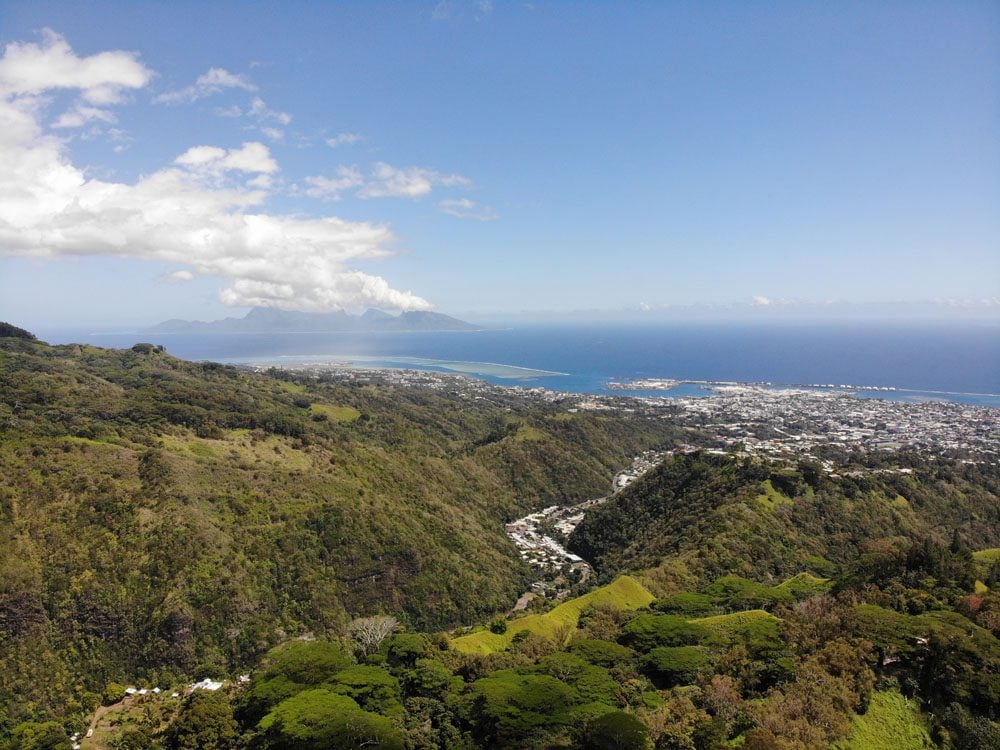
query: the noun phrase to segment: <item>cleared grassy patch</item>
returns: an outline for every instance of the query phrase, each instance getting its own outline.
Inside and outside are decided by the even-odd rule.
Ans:
[[[761,483],[762,493],[757,496],[754,501],[756,505],[771,512],[781,505],[787,504],[792,501],[776,489],[773,485],[770,479]]]
[[[78,445],[101,446],[108,445],[109,441],[98,439],[94,439],[76,436],[64,436],[58,439],[64,442]]]
[[[689,622],[697,624],[707,628],[712,631],[715,635],[729,637],[742,631],[755,623],[766,621],[778,622],[779,618],[763,610],[750,610],[746,611],[689,620]]]
[[[802,572],[777,585],[776,589],[787,592],[797,599],[807,598],[828,592],[832,587],[833,583],[831,579],[818,577],[808,572]]]
[[[977,562],[984,563],[991,566],[993,563],[1000,562],[1000,548],[992,548],[979,551],[973,553],[973,557]]]
[[[334,406],[326,404],[314,403],[309,408],[310,414],[315,415],[324,415],[331,421],[341,423],[350,423],[355,421],[361,416],[361,412],[349,406]]]
[[[848,739],[836,744],[834,750],[921,750],[934,747],[915,702],[909,702],[897,691],[881,691],[873,694],[868,710],[865,715],[854,716],[851,734]]]
[[[255,438],[249,431],[228,431],[226,438],[221,440],[203,439],[187,435],[165,435],[161,437],[164,448],[178,455],[190,454],[200,459],[206,459],[224,457],[249,466],[259,463],[274,466],[279,465],[291,471],[308,471],[312,465],[308,455],[303,451],[293,448],[287,438],[269,435],[262,439]]]
[[[549,416],[548,418],[549,421],[560,422],[565,422],[572,421],[579,418],[579,415],[575,413],[562,412]]]
[[[973,557],[977,574],[979,578],[987,578],[989,574],[989,569],[995,564],[1000,563],[1000,548],[990,548],[974,552]]]
[[[514,439],[518,442],[534,442],[544,440],[546,436],[544,432],[532,426],[521,426],[515,435]]]
[[[188,450],[196,456],[204,458],[211,458],[216,456],[216,451],[209,445],[203,442],[197,441],[199,442],[193,442],[188,445]]]
[[[496,634],[486,630],[457,638],[451,642],[454,649],[466,653],[480,653],[485,654],[504,650],[510,645],[516,633],[524,631],[547,637],[568,637],[576,627],[583,609],[592,604],[605,604],[622,609],[631,610],[647,606],[655,597],[636,580],[628,576],[622,576],[611,583],[582,596],[563,603],[546,613],[539,615],[531,615],[510,621],[506,634]]]

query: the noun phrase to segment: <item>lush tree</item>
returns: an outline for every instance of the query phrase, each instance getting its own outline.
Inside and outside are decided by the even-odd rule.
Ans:
[[[461,678],[454,677],[446,665],[434,659],[426,658],[417,660],[413,669],[406,672],[403,679],[405,684],[407,693],[413,695],[438,698],[443,697],[448,688],[456,679],[461,683]]]
[[[707,639],[710,635],[710,631],[700,625],[689,622],[681,616],[643,614],[632,619],[623,629],[619,641],[641,652],[647,652],[658,647],[695,645]]]
[[[690,646],[679,646],[677,647],[659,647],[650,651],[645,660],[645,666],[650,673],[668,686],[689,684],[694,681],[699,671],[703,669],[710,662],[709,658],[701,648]]]
[[[233,747],[238,736],[238,730],[229,698],[222,691],[203,691],[199,690],[190,695],[184,702],[177,716],[171,723],[165,735],[165,745],[170,750],[228,750]]]
[[[63,726],[54,720],[45,722],[27,722],[15,726],[11,732],[11,744],[12,750],[71,750],[72,745]]]
[[[633,715],[620,711],[612,711],[594,720],[588,725],[584,745],[589,750],[645,750],[650,747],[649,734],[647,727]]]
[[[604,667],[609,667],[631,663],[635,658],[635,652],[628,648],[619,644],[607,641],[595,639],[582,639],[573,642],[569,649],[570,653],[574,654],[592,664]]]
[[[718,609],[715,598],[707,594],[701,593],[683,592],[653,602],[651,608],[661,613],[682,615],[691,618],[710,615],[716,613]]]
[[[332,748],[351,750],[377,746],[386,750],[402,750],[404,743],[403,735],[387,718],[362,710],[354,700],[324,687],[304,691],[284,701],[267,714],[258,724],[259,736],[262,747],[274,750],[328,750]]]
[[[336,673],[352,665],[353,661],[336,643],[320,641],[294,641],[273,650],[267,655],[269,661],[264,677],[271,678],[281,676],[293,682],[306,685],[314,685],[322,683]]]
[[[508,624],[506,618],[501,615],[498,615],[491,619],[488,625],[490,632],[501,635],[507,632]]]
[[[577,700],[577,693],[564,682],[545,674],[522,674],[504,669],[473,683],[464,701],[463,712],[481,742],[513,746],[523,745],[526,737],[540,730],[550,730],[563,726],[567,721],[566,712]]]
[[[413,666],[417,659],[426,656],[430,646],[429,640],[425,635],[418,633],[401,633],[391,639],[388,650],[388,662],[394,666]]]
[[[334,692],[351,697],[365,710],[382,714],[397,714],[401,712],[400,699],[401,694],[399,682],[396,677],[380,667],[365,665],[355,665],[339,672],[331,678],[327,684]]]
[[[110,739],[108,743],[110,750],[151,750],[159,746],[154,740],[149,730],[145,727],[133,726],[129,726],[124,728]]]

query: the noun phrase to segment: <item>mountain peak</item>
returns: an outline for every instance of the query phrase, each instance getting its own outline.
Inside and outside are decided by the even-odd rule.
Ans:
[[[208,322],[179,320],[175,319],[164,322],[143,331],[153,333],[224,333],[229,332],[256,333],[337,332],[347,331],[360,332],[393,331],[466,331],[477,330],[475,326],[445,314],[426,311],[407,311],[395,316],[374,308],[366,310],[362,315],[352,315],[341,310],[325,313],[298,312],[271,308],[257,307],[252,309],[242,318],[229,318]]]

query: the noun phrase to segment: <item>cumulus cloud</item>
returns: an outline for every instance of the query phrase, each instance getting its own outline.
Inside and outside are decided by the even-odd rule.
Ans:
[[[177,90],[163,93],[154,99],[159,103],[172,104],[189,103],[221,92],[226,89],[236,88],[254,92],[257,88],[247,77],[232,73],[222,68],[211,68],[205,73],[198,77],[193,85]]]
[[[360,198],[377,198],[390,197],[419,198],[428,195],[435,186],[452,186],[469,187],[472,183],[463,176],[452,174],[443,174],[434,170],[420,167],[410,167],[398,168],[383,162],[374,164],[369,178],[358,193]]]
[[[327,145],[332,148],[336,148],[342,145],[352,145],[363,140],[363,136],[355,133],[348,133],[340,133],[326,140]]]
[[[247,142],[239,149],[228,150],[212,146],[202,146],[192,147],[175,159],[175,164],[216,173],[229,170],[234,170],[251,173],[272,173],[278,170],[277,162],[273,159],[267,146],[258,142]]]
[[[57,89],[77,89],[83,99],[94,104],[106,105],[120,101],[122,89],[142,88],[152,79],[152,72],[138,61],[138,54],[122,51],[104,52],[84,58],[77,57],[64,37],[49,29],[42,31],[42,44],[12,42],[6,46],[4,55],[0,62],[0,91],[5,97],[36,94]]]
[[[99,180],[73,164],[64,141],[43,126],[47,93],[55,89],[76,89],[81,100],[103,105],[119,100],[122,90],[144,86],[153,75],[129,52],[106,52],[87,57],[77,56],[60,36],[48,32],[40,45],[10,44],[0,60],[0,232],[0,254],[41,257],[104,255],[137,258],[179,265],[171,280],[185,281],[188,275],[211,275],[229,279],[219,298],[228,304],[270,306],[316,311],[348,308],[429,309],[431,304],[410,292],[393,289],[385,280],[350,268],[351,263],[388,256],[393,235],[385,226],[330,217],[316,218],[267,214],[260,208],[267,195],[264,188],[279,167],[265,145],[253,141],[233,149],[199,144],[179,155],[174,163],[130,183]]]
[[[186,282],[194,279],[194,274],[190,271],[184,270],[180,270],[171,273],[165,276],[164,280],[171,283]]]
[[[760,307],[769,306],[773,304],[772,300],[764,296],[758,295],[752,296],[752,305]]]
[[[472,219],[482,221],[489,221],[497,219],[498,215],[491,207],[485,206],[479,206],[472,200],[465,198],[458,199],[449,199],[443,200],[438,203],[439,208],[445,213],[460,218]]]
[[[141,63],[135,53],[119,51],[102,53],[83,58],[76,55],[63,37],[49,29],[44,29],[41,43],[12,43],[7,45],[0,61],[0,95],[6,100],[18,100],[22,112],[36,112],[45,104],[40,95],[56,90],[76,90],[79,94],[70,109],[60,115],[52,125],[57,128],[78,128],[95,121],[113,123],[117,120],[107,106],[121,101],[126,90],[144,87],[154,74]]]

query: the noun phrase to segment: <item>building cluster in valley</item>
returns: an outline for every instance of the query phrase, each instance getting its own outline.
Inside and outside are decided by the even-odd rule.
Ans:
[[[565,539],[572,533],[591,507],[604,502],[616,492],[628,485],[663,461],[671,452],[647,451],[633,458],[630,466],[615,474],[610,495],[567,506],[553,505],[506,524],[506,531],[518,549],[521,557],[535,570],[542,574],[542,579],[532,584],[530,593],[536,596],[558,599],[568,596],[570,584],[587,580],[593,572],[591,566],[580,557],[570,552],[552,534]]]

